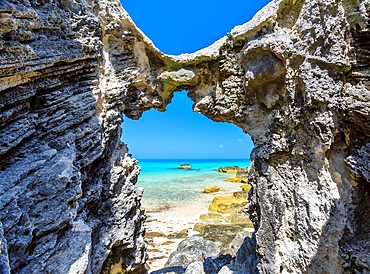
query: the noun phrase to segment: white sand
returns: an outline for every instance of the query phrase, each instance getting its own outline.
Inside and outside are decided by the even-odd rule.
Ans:
[[[188,229],[188,236],[192,236],[198,234],[193,229],[195,223],[200,222],[199,215],[209,213],[208,208],[214,197],[219,195],[223,196],[233,192],[227,191],[222,191],[217,193],[207,194],[203,196],[203,200],[191,205],[167,209],[160,212],[153,212],[149,210],[147,212],[147,219],[145,224],[146,230],[146,239],[148,242],[148,246],[147,251],[149,258],[147,262],[151,271],[157,270],[163,268],[170,254],[175,251],[178,245],[183,239],[179,239],[175,238],[176,234],[185,229]],[[240,184],[235,184],[235,191],[240,190]]]
[[[149,257],[148,262],[151,271],[161,269],[167,261],[170,254],[175,251],[178,245],[183,239],[175,239],[176,234],[185,229],[189,230],[187,235],[191,236],[197,234],[193,230],[194,224],[200,221],[199,218],[201,214],[208,213],[208,204],[204,204],[198,205],[191,205],[183,207],[173,208],[160,212],[147,212],[148,217],[145,224],[148,243],[148,247],[147,251]],[[154,238],[152,232],[160,234]]]

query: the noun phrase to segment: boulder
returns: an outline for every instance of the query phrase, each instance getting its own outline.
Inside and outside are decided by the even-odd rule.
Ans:
[[[232,224],[220,224],[200,223],[196,223],[194,226],[194,230],[199,232],[202,237],[207,240],[217,243],[220,249],[228,248],[237,234],[244,231],[242,227],[238,225]]]
[[[177,251],[180,252],[184,253],[193,254],[197,251],[202,251],[203,253],[206,257],[211,256],[215,256],[218,254],[219,250],[215,243],[211,241],[207,240],[202,237],[197,236],[193,236],[187,238],[178,244]]]
[[[225,181],[228,182],[243,183],[247,183],[248,181],[248,172],[246,171],[237,171],[235,177],[231,177],[226,179]],[[230,171],[226,173],[234,173],[234,171]]]
[[[234,195],[232,196],[238,199],[247,199],[248,197],[248,192],[244,191],[239,191],[235,192],[231,195]]]
[[[203,190],[203,194],[204,193],[208,194],[211,193],[219,192],[220,189],[219,186],[213,186],[209,187]]]
[[[189,264],[187,268],[186,269],[185,274],[205,274],[203,264],[202,262],[194,262],[190,264]]]
[[[236,177],[241,178],[247,180],[248,180],[248,171],[240,171],[236,173]]]
[[[247,203],[248,202],[247,197],[243,197],[243,195],[235,194],[237,195],[229,196],[216,196],[209,207],[209,211],[212,212],[216,212],[225,214],[229,214],[234,210],[238,209],[242,209]]]
[[[168,261],[166,262],[165,267],[188,264],[199,261],[203,262],[203,260],[207,257],[211,256],[215,256],[220,252],[216,244],[212,242],[201,237],[193,236],[185,239],[181,242],[179,244],[176,251],[172,253],[169,257]]]
[[[237,273],[258,273],[257,267],[258,259],[256,251],[257,245],[255,235],[254,233],[250,239],[250,237],[246,237],[243,242],[243,243],[238,250],[233,264],[233,269],[237,269]]]

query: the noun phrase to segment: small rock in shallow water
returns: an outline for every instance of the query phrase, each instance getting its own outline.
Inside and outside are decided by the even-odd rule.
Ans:
[[[211,187],[204,189],[203,192],[204,193],[208,194],[211,193],[219,192],[220,190],[219,186],[211,186]]]
[[[180,169],[191,169],[192,168],[190,164],[182,164],[177,167]]]

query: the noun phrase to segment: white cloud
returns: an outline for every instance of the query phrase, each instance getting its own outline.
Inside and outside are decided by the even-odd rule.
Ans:
[[[220,148],[223,148],[223,145],[219,145]]]
[[[242,139],[237,140],[240,142],[242,142]]]

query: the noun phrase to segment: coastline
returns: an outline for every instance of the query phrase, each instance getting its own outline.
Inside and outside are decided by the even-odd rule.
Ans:
[[[200,159],[174,160],[169,159],[155,160],[139,160],[142,168],[137,185],[144,188],[144,194],[141,208],[145,210],[147,217],[145,224],[145,237],[147,241],[147,252],[148,256],[147,265],[149,273],[164,268],[171,254],[176,251],[178,246],[185,238],[193,236],[201,236],[207,238],[200,230],[209,229],[213,230],[215,226],[222,226],[215,228],[220,237],[224,239],[223,229],[227,226],[233,226],[226,230],[237,233],[243,230],[238,222],[236,225],[227,219],[231,210],[235,213],[234,204],[227,204],[229,212],[225,214],[223,210],[216,212],[213,203],[216,197],[232,197],[235,192],[242,192],[243,198],[234,197],[234,202],[239,203],[238,215],[240,215],[241,200],[245,201],[248,193],[243,191],[241,181],[227,181],[231,177],[236,176],[235,167],[239,165],[242,169],[250,165],[249,159],[210,159],[204,160]],[[219,214],[216,219],[203,217],[212,211],[208,210],[213,204],[213,216]],[[217,185],[217,192],[209,193],[204,191]],[[221,166],[231,169],[227,171],[219,170]],[[186,169],[177,168],[187,163]],[[219,237],[211,240],[219,243]],[[230,238],[236,235],[226,235]],[[236,219],[240,220],[240,216]]]
[[[136,186],[144,188],[144,194],[142,200],[142,206],[146,209],[150,210],[159,207],[174,207],[186,205],[188,203],[196,203],[204,199],[202,193],[203,189],[216,185],[225,190],[234,190],[233,186],[224,180],[232,175],[224,173],[218,172],[218,167],[225,166],[237,165],[241,167],[247,167],[250,163],[249,159],[204,159],[184,159],[180,160],[176,159],[172,160],[168,159],[153,160],[149,159],[140,159],[139,164],[141,171]],[[178,166],[185,163],[191,164],[192,169],[179,169]]]

